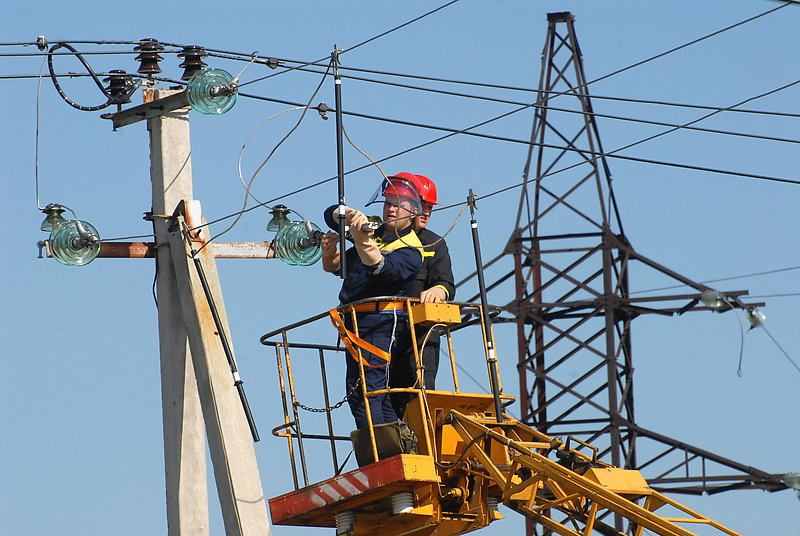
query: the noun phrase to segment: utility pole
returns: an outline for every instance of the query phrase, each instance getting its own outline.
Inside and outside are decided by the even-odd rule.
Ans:
[[[209,530],[205,442],[207,438],[227,536],[270,535],[269,521],[251,434],[255,429],[249,425],[240,397],[242,390],[232,350],[225,337],[229,330],[216,267],[214,247],[205,247],[205,231],[186,233],[186,229],[204,226],[199,201],[192,201],[191,159],[188,104],[183,90],[147,90],[143,105],[107,116],[117,128],[146,118],[150,137],[153,198],[152,217],[154,228],[162,381],[168,532],[170,536],[189,535],[208,536]],[[252,249],[265,245],[244,244],[247,254],[235,253],[231,256],[254,258]],[[149,256],[149,244],[135,249],[145,252],[139,256]],[[118,256],[131,256],[132,248]],[[268,250],[260,258],[270,257]]]
[[[204,536],[209,534],[205,437],[203,416],[188,339],[168,237],[169,220],[164,217],[153,217],[153,223],[156,247],[158,316],[161,374],[168,532],[170,536],[189,534]],[[152,200],[152,214],[157,215],[169,215],[182,199],[193,199],[188,108],[180,109],[148,119],[147,124],[150,137]],[[178,92],[173,90],[149,91],[144,94],[146,99],[161,99]]]

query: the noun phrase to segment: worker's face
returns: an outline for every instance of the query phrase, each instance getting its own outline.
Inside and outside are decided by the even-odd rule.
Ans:
[[[404,229],[412,224],[412,219],[414,215],[411,209],[411,203],[406,197],[387,194],[383,209],[383,220],[385,223],[385,235],[392,234]]]
[[[428,222],[431,215],[431,211],[433,206],[431,203],[423,202],[422,207],[423,212],[419,215],[413,219],[414,230],[417,231],[424,229],[427,225]]]

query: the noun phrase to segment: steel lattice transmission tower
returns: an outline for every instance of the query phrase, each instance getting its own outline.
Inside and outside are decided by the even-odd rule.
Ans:
[[[505,253],[513,255],[517,299],[506,308],[514,314],[518,332],[521,418],[548,433],[553,428],[570,427],[569,433],[590,432],[587,441],[596,441],[603,433],[609,437],[611,464],[635,465],[634,439],[623,439],[619,426],[620,418],[634,423],[630,325],[635,312],[622,304],[628,297],[628,260],[621,250],[627,246],[590,100],[572,17],[569,13],[548,14],[548,30],[530,144],[515,229]],[[576,379],[560,373],[566,368],[583,371]],[[550,112],[551,102],[560,111]]]
[[[785,488],[780,475],[772,475],[636,426],[631,333],[632,320],[642,314],[672,315],[701,310],[721,312],[763,305],[739,301],[746,291],[719,292],[692,281],[636,253],[625,236],[592,107],[574,27],[574,17],[569,13],[549,13],[548,28],[529,150],[515,228],[503,253],[484,267],[513,256],[514,268],[487,285],[492,303],[507,303],[498,321],[517,323],[520,419],[551,435],[572,436],[600,448],[599,457],[619,467],[641,469],[651,486],[662,491],[697,494],[735,488],[756,487],[772,491]],[[629,290],[630,266],[637,261],[665,278],[690,288],[687,294],[632,297]],[[515,280],[515,297],[509,302],[498,299],[502,282]]]

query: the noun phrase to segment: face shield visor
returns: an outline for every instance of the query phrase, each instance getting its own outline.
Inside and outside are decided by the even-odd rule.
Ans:
[[[419,194],[416,187],[410,180],[399,177],[389,177],[388,180],[384,179],[376,191],[371,197],[366,206],[379,202],[382,203],[386,202],[407,210],[413,215],[417,215],[421,214],[422,210]]]

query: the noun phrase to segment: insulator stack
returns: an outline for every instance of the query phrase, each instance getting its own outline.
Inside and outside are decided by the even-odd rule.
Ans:
[[[276,204],[270,213],[273,217],[269,222],[266,228],[267,231],[277,232],[286,224],[291,222],[288,219],[288,215],[291,211],[284,205],[280,204]]]
[[[103,82],[108,84],[106,89],[109,93],[116,104],[131,103],[130,95],[126,96],[126,92],[131,78],[124,70],[111,70],[109,73],[109,77],[104,79]]]
[[[194,74],[207,66],[208,65],[201,59],[209,56],[202,47],[193,45],[184,47],[182,52],[178,54],[178,58],[182,58],[185,60],[178,66],[185,69],[181,79],[189,81]]]
[[[318,226],[309,222],[311,233],[303,221],[298,222],[289,222],[282,226],[278,232],[274,243],[277,257],[290,266],[309,266],[314,264],[323,256],[319,242],[322,234]],[[310,235],[314,235],[313,240]]]
[[[215,115],[223,114],[233,107],[237,99],[236,85],[232,84],[233,78],[228,72],[221,69],[202,69],[194,74],[189,80],[186,91],[189,102],[194,110],[204,114]]]
[[[60,224],[66,221],[62,214],[66,211],[58,205],[53,204],[49,204],[41,211],[47,215],[41,226],[41,230],[47,232],[51,232]]]
[[[56,226],[51,233],[49,241],[52,255],[59,263],[69,266],[83,266],[88,264],[98,256],[100,249],[101,243],[97,230],[88,222],[80,221],[80,229],[77,221],[66,220]]]
[[[133,49],[140,54],[134,59],[142,63],[136,72],[150,76],[163,72],[158,63],[164,59],[158,53],[164,51],[164,48],[156,39],[149,38],[140,40],[140,44]]]

